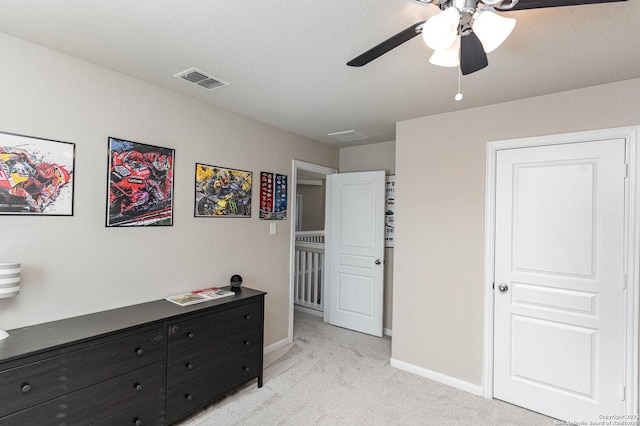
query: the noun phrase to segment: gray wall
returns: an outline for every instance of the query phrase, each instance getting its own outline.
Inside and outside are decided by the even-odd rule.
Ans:
[[[483,339],[483,279],[486,143],[492,141],[634,125],[640,125],[640,78],[627,81],[440,115],[424,117],[398,123],[396,147],[396,222],[397,226],[395,260],[392,358],[420,368],[461,380],[474,385],[482,385]]]
[[[301,231],[308,231],[325,230],[325,180],[322,178],[322,185],[297,185],[297,195],[302,195],[302,224]]]
[[[253,185],[253,216],[249,219],[193,218],[195,162],[253,171],[254,180],[261,170],[290,174],[292,158],[337,168],[339,155],[338,150],[256,121],[212,107],[187,97],[0,33],[0,83],[0,130],[76,143],[75,212],[73,217],[30,217],[0,216],[0,261],[17,261],[23,264],[22,287],[19,297],[0,299],[0,327],[8,329],[161,298],[176,293],[214,285],[226,285],[231,274],[240,273],[245,279],[245,285],[266,291],[265,344],[269,345],[287,338],[288,329],[290,225],[279,223],[277,235],[269,235],[269,222],[258,220],[258,185]],[[107,140],[109,136],[176,149],[173,227],[105,228],[107,176]],[[234,90],[232,86],[219,90]]]

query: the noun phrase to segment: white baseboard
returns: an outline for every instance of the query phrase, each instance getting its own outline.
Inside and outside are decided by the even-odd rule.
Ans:
[[[287,337],[266,347],[265,347],[263,352],[265,355],[277,350],[291,343],[292,343],[292,339],[291,339]]]
[[[482,386],[477,385],[449,376],[411,364],[391,358],[390,361],[390,365],[396,368],[424,377],[436,381],[454,388],[468,392],[478,396],[483,396],[483,390]]]
[[[387,336],[392,336],[392,329],[384,328],[383,329],[383,334]]]

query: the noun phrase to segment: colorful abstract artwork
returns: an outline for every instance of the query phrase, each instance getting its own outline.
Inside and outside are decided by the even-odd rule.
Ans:
[[[0,133],[0,214],[7,215],[49,215],[72,216],[73,212],[75,145],[76,144],[7,133]]]
[[[109,146],[107,220],[107,227],[140,226],[171,226],[173,222],[173,170],[175,153],[173,149],[149,145],[109,137]]]
[[[195,179],[195,217],[226,217],[251,218],[251,204],[252,176],[251,172],[201,164],[196,164]]]
[[[284,220],[287,216],[287,176],[279,174],[267,172],[261,172],[260,185],[260,214],[259,218],[265,220]]]

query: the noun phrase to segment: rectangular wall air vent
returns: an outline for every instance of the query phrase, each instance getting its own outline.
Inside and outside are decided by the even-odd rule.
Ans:
[[[337,139],[343,142],[349,142],[358,140],[367,139],[368,137],[364,135],[353,130],[348,130],[350,131],[346,131],[331,133],[327,135]]]
[[[219,88],[230,85],[230,83],[216,77],[214,77],[196,68],[192,68],[185,71],[175,74],[174,77],[184,80],[210,90]]]

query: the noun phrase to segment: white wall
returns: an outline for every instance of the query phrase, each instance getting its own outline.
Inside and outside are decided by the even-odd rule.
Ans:
[[[269,235],[269,223],[257,219],[258,185],[253,186],[253,214],[251,219],[193,218],[195,162],[253,171],[255,178],[262,170],[290,174],[292,158],[333,167],[338,166],[338,150],[256,121],[211,107],[187,97],[0,33],[0,131],[76,143],[75,212],[73,217],[32,217],[0,216],[0,261],[19,261],[23,266],[21,293],[18,297],[0,300],[0,327],[8,329],[161,298],[171,294],[212,285],[226,285],[234,272],[243,275],[246,286],[267,291],[265,343],[269,345],[287,337],[288,328],[289,225],[278,222],[278,235]],[[109,136],[176,149],[173,227],[105,228],[107,177],[107,140]]]
[[[387,175],[395,174],[396,167],[395,160],[395,141],[381,143],[341,148],[340,150],[339,169],[340,173],[364,171],[384,170]],[[387,333],[393,330],[393,315],[392,311],[393,303],[394,248],[385,248],[384,298],[384,313],[383,327]]]
[[[393,320],[394,326],[392,357],[396,360],[475,385],[482,385],[483,267],[485,176],[486,143],[491,141],[633,125],[640,125],[640,78],[627,81],[451,113],[425,117],[398,123],[396,149],[396,234]]]

